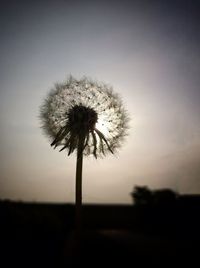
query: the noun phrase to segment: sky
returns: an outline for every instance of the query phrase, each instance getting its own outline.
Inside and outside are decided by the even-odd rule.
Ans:
[[[70,73],[78,79],[86,76],[112,85],[115,92],[119,93],[131,119],[129,133],[122,147],[115,156],[111,155],[103,159],[84,158],[83,173],[83,203],[133,203],[130,194],[136,185],[147,186],[153,189],[170,188],[180,193],[200,194],[200,60],[200,2],[183,0],[149,1],[104,1],[76,0],[36,1],[11,0],[0,2],[0,140],[0,199],[40,202],[66,202],[73,203],[75,199],[75,175],[76,155],[68,157],[65,151],[61,152],[52,149],[47,138],[43,134],[38,116],[40,106],[49,91],[56,82],[63,82]]]

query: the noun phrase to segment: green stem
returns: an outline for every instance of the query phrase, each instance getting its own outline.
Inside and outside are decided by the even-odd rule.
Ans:
[[[77,235],[79,238],[81,234],[82,224],[82,214],[81,210],[82,202],[82,173],[83,155],[84,141],[84,137],[80,136],[79,139],[77,151],[77,155],[76,170],[76,207],[75,205],[76,220],[75,225],[76,223],[76,229]]]

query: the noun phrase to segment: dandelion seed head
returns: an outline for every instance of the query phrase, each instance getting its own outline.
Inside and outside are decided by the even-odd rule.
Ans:
[[[62,146],[61,150],[68,149],[68,154],[70,154],[77,148],[79,140],[81,136],[84,138],[84,147],[83,154],[88,155],[93,154],[95,157],[106,154],[108,152],[114,152],[120,145],[127,133],[128,119],[127,113],[123,107],[122,102],[119,96],[113,92],[112,87],[100,82],[93,81],[86,77],[78,80],[71,76],[67,80],[62,83],[55,84],[54,88],[50,91],[41,107],[40,116],[43,130],[47,136],[51,139],[52,143],[55,147]]]

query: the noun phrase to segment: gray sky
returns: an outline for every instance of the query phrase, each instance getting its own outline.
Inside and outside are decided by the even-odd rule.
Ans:
[[[85,75],[112,85],[115,91],[120,94],[131,117],[129,135],[118,155],[96,160],[91,157],[84,159],[83,186],[83,202],[110,203],[131,203],[130,193],[135,185],[147,185],[152,188],[169,187],[182,193],[200,193],[200,73],[200,6],[199,1],[103,1],[22,1],[17,1],[1,1],[0,28],[0,138],[0,198],[8,198],[18,200],[68,202],[74,202],[75,170],[75,155],[68,157],[65,152],[60,153],[52,149],[47,138],[43,136],[38,118],[40,105],[48,92],[55,82],[62,82],[70,73],[78,79]]]

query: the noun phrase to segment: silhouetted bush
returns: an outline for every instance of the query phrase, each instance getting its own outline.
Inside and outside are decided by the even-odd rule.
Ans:
[[[146,186],[135,186],[132,193],[131,194],[132,197],[135,205],[144,205],[151,204],[153,200],[153,194],[151,190]]]
[[[150,189],[146,186],[135,186],[131,195],[133,199],[134,204],[138,206],[139,205],[158,206],[174,206],[178,198],[178,194],[172,190],[167,188],[156,190],[152,190]]]

